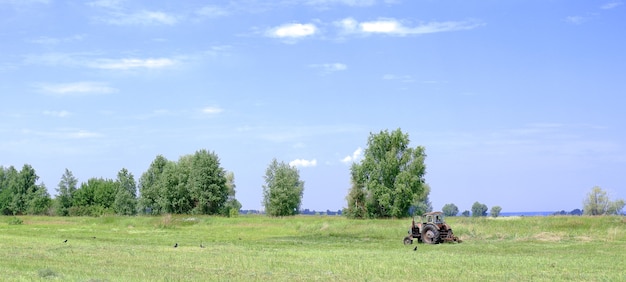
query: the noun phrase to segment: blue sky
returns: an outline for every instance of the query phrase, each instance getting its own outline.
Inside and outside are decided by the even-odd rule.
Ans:
[[[468,211],[474,202],[502,206],[503,212],[572,210],[581,207],[584,196],[597,184],[616,198],[626,198],[626,35],[626,5],[621,1],[579,1],[561,0],[507,1],[309,0],[259,1],[122,1],[0,0],[0,166],[31,164],[53,195],[66,167],[82,182],[92,177],[115,178],[118,171],[125,167],[138,179],[159,153],[172,161],[203,148],[217,153],[224,168],[235,173],[238,198],[245,209],[261,209],[263,174],[273,158],[296,165],[305,184],[302,208],[336,210],[345,207],[351,161],[358,161],[370,133],[400,128],[410,136],[412,146],[426,147],[427,181],[432,189],[430,197],[435,210],[450,202]]]

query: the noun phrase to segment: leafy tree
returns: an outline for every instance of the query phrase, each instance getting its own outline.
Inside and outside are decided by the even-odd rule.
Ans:
[[[12,205],[14,194],[17,189],[19,173],[14,166],[10,166],[2,169],[2,174],[0,179],[1,183],[0,190],[0,210],[1,214],[6,215],[13,215],[15,214],[13,210]]]
[[[189,168],[191,164],[190,156],[188,155],[180,158],[178,163],[174,162],[168,163],[163,170],[163,177],[159,183],[159,191],[158,206],[160,206],[162,212],[180,214],[190,213],[193,207],[192,199],[187,188],[187,182],[189,178]]]
[[[611,201],[607,192],[603,190],[598,186],[594,186],[583,202],[583,211],[585,215],[603,215],[620,214],[625,204],[624,199],[619,199],[615,201]]]
[[[398,129],[389,133],[386,129],[377,134],[370,134],[367,147],[364,151],[364,157],[359,164],[353,164],[351,168],[352,178],[352,188],[348,195],[348,207],[345,215],[354,216],[361,215],[372,218],[389,217],[405,217],[409,215],[409,208],[415,203],[424,202],[428,194],[424,179],[425,169],[424,161],[425,157],[424,148],[420,146],[413,148],[409,147],[409,136]],[[364,205],[354,205],[364,200]],[[352,195],[359,198],[351,199]],[[358,210],[365,208],[364,212]]]
[[[226,180],[226,184],[228,189],[228,197],[224,206],[224,210],[222,213],[227,216],[232,217],[238,216],[240,210],[242,206],[240,202],[235,198],[236,194],[235,176],[233,172],[227,172],[225,176]]]
[[[463,210],[462,216],[467,217],[471,216],[470,215],[470,211],[469,210],[465,210],[464,212]]]
[[[413,214],[416,215],[421,215],[425,213],[432,212],[433,210],[432,204],[430,200],[429,199],[428,195],[430,191],[430,188],[428,184],[424,184],[424,192],[423,192],[426,196],[417,202],[414,206]]]
[[[443,212],[445,216],[455,216],[459,213],[459,209],[458,208],[455,204],[451,203],[443,206],[442,211]]]
[[[49,211],[52,204],[52,200],[47,190],[46,186],[42,183],[41,185],[36,185],[34,190],[30,191],[28,195],[28,206],[27,213],[34,215],[49,214]]]
[[[71,171],[66,168],[64,173],[62,176],[57,188],[56,207],[56,213],[61,216],[65,216],[69,215],[69,209],[71,208],[73,196],[77,189],[78,180],[74,177]]]
[[[70,215],[86,216],[98,216],[112,212],[118,185],[112,179],[94,178],[90,178],[87,182],[83,182],[78,190],[74,193],[72,207],[70,210]]]
[[[296,167],[292,167],[283,162],[279,162],[274,158],[267,169],[264,178],[266,183],[263,187],[263,204],[268,215],[273,216],[288,216],[297,214],[300,207],[304,186],[304,182],[300,180],[299,172]]]
[[[160,197],[160,187],[162,181],[164,181],[163,176],[165,167],[171,162],[161,155],[158,155],[152,163],[147,171],[143,173],[139,180],[139,188],[140,196],[138,202],[139,210],[145,213],[158,214],[162,213],[159,199]]]
[[[356,164],[352,164],[351,173],[351,180],[352,186],[346,198],[348,203],[348,207],[344,209],[344,213],[347,217],[352,218],[367,218],[366,198],[367,192],[363,186],[358,185],[358,176],[356,172],[359,168]]]
[[[475,202],[472,207],[472,216],[474,217],[487,216],[488,207],[484,204],[478,203],[480,202]]]
[[[499,216],[502,209],[500,206],[494,206],[491,208],[490,215],[495,218]]]
[[[189,177],[187,186],[194,205],[192,212],[199,214],[218,214],[223,211],[223,207],[227,200],[229,195],[229,188],[227,185],[226,171],[220,166],[220,162],[218,157],[215,153],[204,150],[199,150],[190,158]]]
[[[116,193],[114,203],[114,208],[115,212],[119,215],[134,215],[136,212],[137,201],[136,197],[136,193],[137,189],[133,174],[124,168],[118,172],[116,183],[117,185]]]

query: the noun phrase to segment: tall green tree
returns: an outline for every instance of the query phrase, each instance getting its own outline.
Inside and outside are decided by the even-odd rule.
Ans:
[[[302,198],[304,187],[304,182],[300,180],[299,171],[296,167],[292,167],[284,162],[279,162],[274,158],[267,169],[264,177],[265,181],[265,185],[263,185],[263,203],[267,215],[274,216],[289,216],[297,214],[299,210]]]
[[[78,182],[77,178],[73,176],[72,172],[66,168],[64,173],[62,176],[57,188],[56,205],[56,211],[57,215],[64,216],[69,215],[69,210],[72,206],[73,196],[77,189]]]
[[[342,211],[344,215],[350,218],[365,218],[369,215],[367,213],[366,202],[367,192],[363,186],[359,184],[359,175],[358,171],[360,168],[357,164],[353,163],[351,169],[351,183],[352,185],[346,198],[348,206]]]
[[[357,164],[353,164],[351,168],[352,176],[352,188],[348,195],[348,206],[346,210],[346,215],[353,216],[364,214],[365,217],[375,218],[396,217],[405,217],[409,215],[409,208],[415,203],[423,202],[428,197],[428,191],[424,177],[426,170],[424,162],[426,156],[424,147],[418,146],[414,148],[409,146],[409,136],[398,129],[391,132],[386,130],[376,134],[370,133],[367,147],[364,151],[364,158]],[[359,199],[350,199],[353,195],[365,200],[364,206],[354,205]],[[361,208],[365,208],[365,212],[357,212]]]
[[[612,202],[607,192],[602,189],[598,186],[594,186],[590,192],[587,195],[583,202],[583,211],[585,215],[607,215],[620,214],[625,204],[624,199],[618,199]]]
[[[139,196],[138,205],[139,209],[142,213],[159,214],[163,211],[160,205],[160,186],[162,186],[164,170],[167,165],[172,163],[163,156],[159,154],[153,161],[147,171],[143,173],[139,180]]]
[[[443,206],[442,211],[443,212],[445,216],[455,216],[459,213],[459,209],[458,208],[455,204],[451,203],[450,203]]]
[[[0,190],[0,211],[2,215],[11,215],[15,214],[12,206],[14,195],[17,189],[18,183],[19,173],[14,166],[10,166],[7,168],[2,168],[2,178],[0,178],[1,183]]]
[[[188,182],[188,188],[194,204],[192,212],[198,214],[218,214],[223,213],[225,204],[228,198],[229,189],[227,185],[226,171],[220,165],[220,160],[216,154],[203,149],[195,152],[191,159],[191,163]]]
[[[114,203],[114,208],[115,212],[119,215],[132,215],[136,214],[137,200],[137,189],[133,174],[128,171],[128,170],[124,168],[118,172],[116,183],[117,185],[116,193]]]
[[[472,206],[472,216],[475,217],[487,216],[488,207],[484,204],[478,203],[480,202],[475,202]]]

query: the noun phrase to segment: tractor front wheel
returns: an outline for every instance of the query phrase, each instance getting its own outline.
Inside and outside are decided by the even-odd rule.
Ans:
[[[408,236],[406,236],[403,241],[404,245],[409,245],[413,243],[412,239]]]

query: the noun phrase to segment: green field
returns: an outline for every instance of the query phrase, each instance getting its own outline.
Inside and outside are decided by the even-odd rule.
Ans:
[[[350,220],[342,217],[320,216],[299,216],[287,218],[270,218],[263,216],[241,216],[237,218],[168,215],[160,217],[17,217],[23,224],[15,224],[16,217],[0,217],[0,275],[3,281],[55,280],[60,281],[347,281],[615,281],[626,281],[626,217],[578,217],[448,218],[455,232],[464,242],[460,244],[419,245],[417,250],[401,244],[411,220]]]

